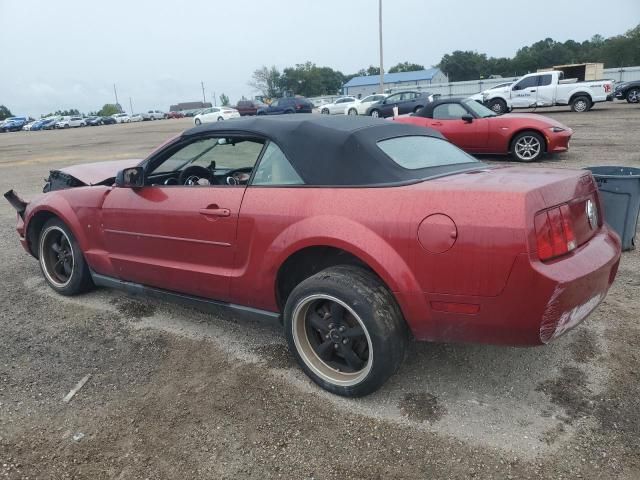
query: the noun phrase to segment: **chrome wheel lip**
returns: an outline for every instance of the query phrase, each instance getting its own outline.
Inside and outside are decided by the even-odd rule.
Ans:
[[[347,387],[356,385],[363,381],[369,374],[373,365],[373,347],[369,332],[357,313],[347,304],[334,296],[323,294],[315,294],[306,297],[299,301],[292,314],[292,335],[295,347],[298,353],[307,367],[323,380],[336,386]],[[305,327],[306,317],[309,308],[316,300],[329,300],[341,305],[358,323],[365,333],[369,351],[369,355],[365,366],[359,371],[350,373],[337,371],[319,357],[311,345],[307,336]]]
[[[535,137],[531,135],[527,135],[522,137],[518,140],[514,146],[514,152],[516,156],[520,159],[525,160],[531,160],[538,156],[540,152],[542,147],[540,141]]]
[[[48,227],[41,235],[39,249],[39,258],[43,273],[48,281],[57,288],[64,288],[70,284],[75,268],[75,257],[70,239],[64,230],[58,226],[54,226]],[[65,282],[60,282],[56,280],[49,270],[50,266],[47,263],[45,252],[45,245],[48,238],[53,232],[59,232],[66,240],[68,242],[71,256],[71,272],[68,278]]]

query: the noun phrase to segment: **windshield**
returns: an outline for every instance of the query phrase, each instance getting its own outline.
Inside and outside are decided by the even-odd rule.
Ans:
[[[433,167],[438,167],[462,164],[482,163],[445,140],[428,136],[416,136],[399,137],[382,140],[377,142],[378,147],[395,162],[402,167],[411,170],[415,170]]]
[[[474,100],[467,100],[463,102],[466,107],[474,113],[474,114],[480,118],[484,118],[497,116],[493,111],[481,104]]]

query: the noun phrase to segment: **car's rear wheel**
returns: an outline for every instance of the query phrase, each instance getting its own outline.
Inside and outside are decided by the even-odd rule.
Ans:
[[[219,121],[223,121],[224,119],[224,118],[220,116],[220,117],[217,118],[218,123]]]
[[[626,97],[626,99],[628,103],[636,103],[640,102],[640,89],[636,88],[632,88],[627,92]]]
[[[290,348],[303,370],[313,381],[326,390],[338,395],[356,397],[366,395],[380,388],[398,369],[403,359],[407,338],[407,332],[401,312],[392,294],[375,276],[362,268],[350,266],[339,266],[326,269],[303,281],[289,294],[284,311],[285,334]]]
[[[424,107],[420,105],[418,106],[416,106],[413,111],[413,113],[416,113]]]
[[[515,136],[511,145],[511,152],[516,160],[524,162],[530,162],[539,160],[543,156],[545,148],[545,142],[541,135],[535,132],[528,131],[526,132],[522,132]]]
[[[370,112],[370,116],[374,118],[378,118],[380,117],[380,113],[379,110],[373,110]]]
[[[571,101],[571,110],[574,112],[580,113],[588,111],[592,105],[591,99],[588,96],[580,95],[576,97]]]
[[[52,218],[45,223],[39,237],[38,252],[40,266],[47,283],[57,292],[64,295],[74,295],[90,289],[93,285],[89,269],[82,252],[75,238],[69,228],[59,218]]]
[[[358,114],[358,113],[357,109],[353,108],[352,108],[348,110],[348,115],[353,116],[357,116]]]
[[[497,98],[490,101],[489,100],[488,106],[493,112],[500,115],[506,113],[508,108],[506,102],[502,99]]]
[[[198,126],[201,125],[201,120],[199,119],[195,119],[194,123]]]

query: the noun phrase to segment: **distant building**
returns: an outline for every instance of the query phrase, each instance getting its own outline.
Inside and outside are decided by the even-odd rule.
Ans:
[[[384,74],[384,90],[392,88],[405,88],[410,89],[418,87],[423,87],[433,84],[444,83],[448,82],[448,77],[438,68],[431,68],[423,70],[407,72],[391,73]],[[378,93],[380,80],[380,75],[354,77],[343,86],[342,91],[343,95],[359,96],[363,97],[374,93]]]
[[[192,110],[212,107],[212,104],[209,102],[186,102],[170,106],[169,111],[177,111]]]

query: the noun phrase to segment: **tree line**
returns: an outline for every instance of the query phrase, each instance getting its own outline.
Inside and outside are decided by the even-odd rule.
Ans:
[[[502,57],[490,57],[486,54],[473,51],[455,51],[449,54],[445,54],[437,65],[452,81],[474,80],[491,76],[518,76],[556,65],[576,63],[596,62],[603,63],[606,68],[640,65],[640,24],[624,34],[607,38],[597,35],[582,42],[571,40],[561,42],[548,38],[520,48],[512,58]],[[310,61],[280,70],[274,66],[264,66],[254,71],[249,85],[267,98],[273,98],[288,94],[297,94],[309,97],[338,94],[342,86],[352,78],[358,76],[379,75],[379,68],[373,65],[348,75],[328,67],[319,67]],[[389,73],[423,70],[425,66],[405,61],[390,68]]]

